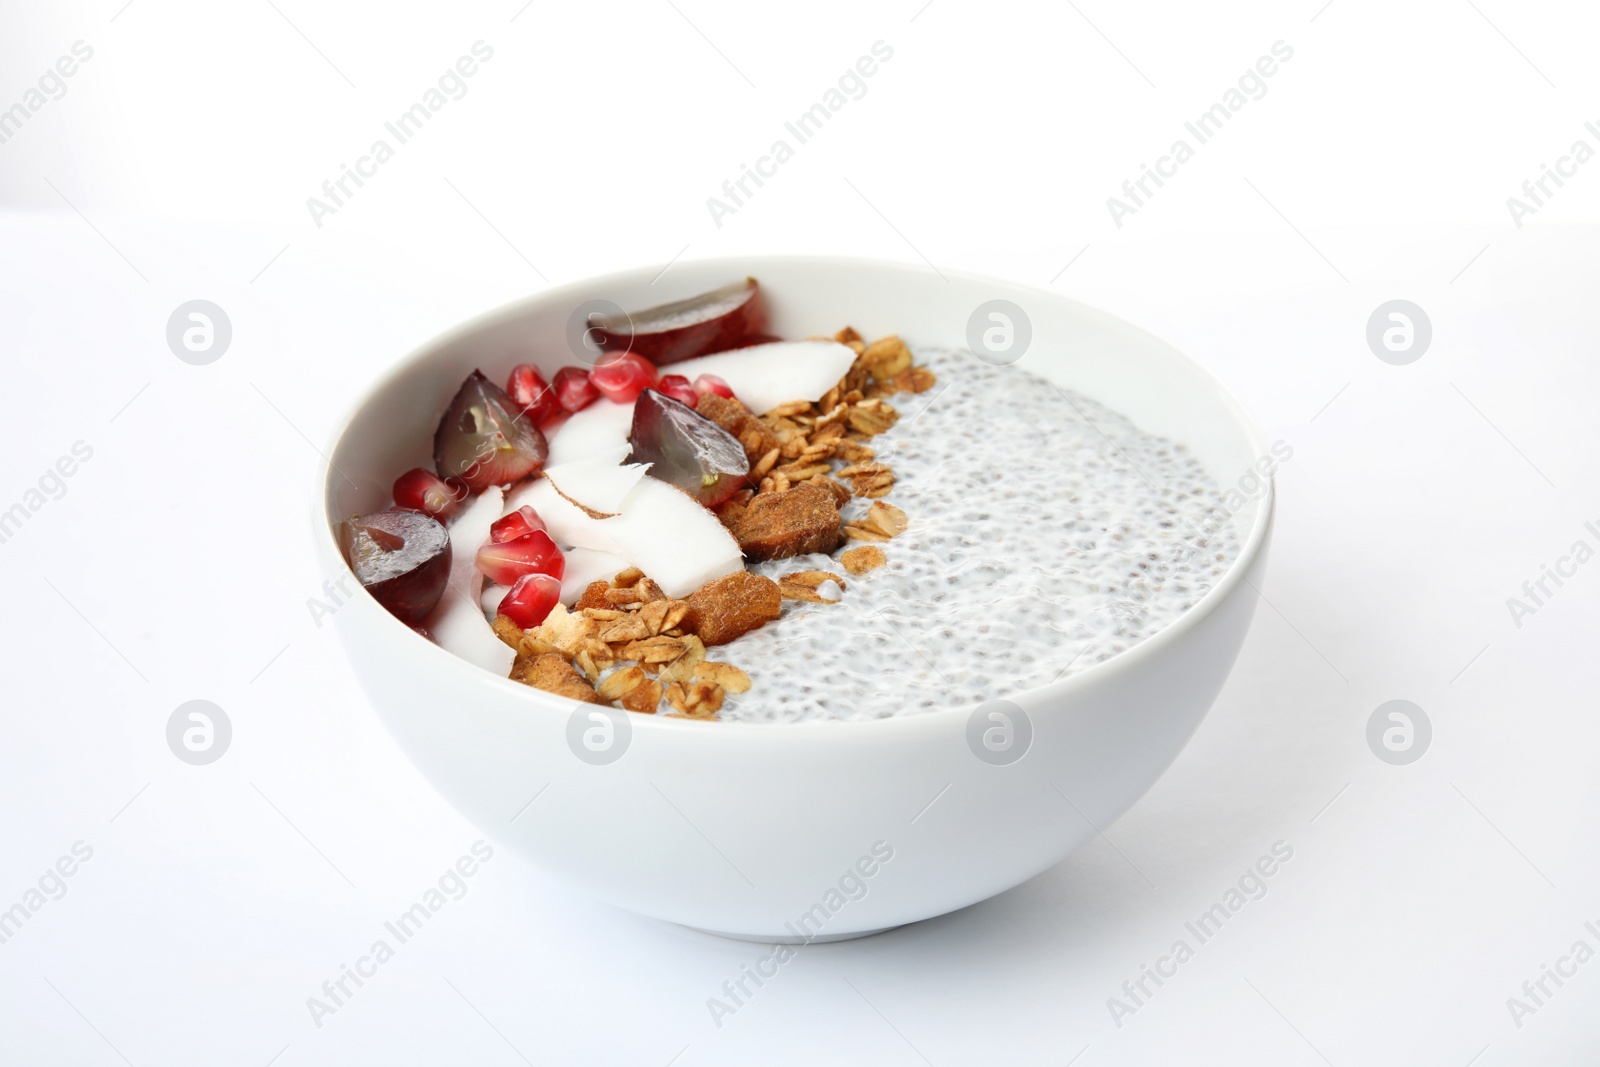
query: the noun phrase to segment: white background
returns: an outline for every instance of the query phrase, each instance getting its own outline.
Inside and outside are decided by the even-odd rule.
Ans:
[[[94,455],[0,552],[6,672],[0,769],[0,910],[81,839],[94,855],[0,952],[0,1063],[9,1064],[677,1063],[1578,1064],[1600,1039],[1600,962],[1589,962],[1519,1028],[1505,1002],[1600,921],[1594,693],[1600,566],[1589,563],[1517,627],[1506,604],[1600,519],[1596,447],[1600,161],[1582,168],[1520,229],[1505,202],[1600,119],[1593,10],[1504,0],[1229,4],[815,3],[780,11],[712,0],[585,4],[110,1],[0,7],[0,110],[81,39],[95,54],[0,150],[0,349],[7,373],[0,510],[18,501],[77,440]],[[1168,337],[1218,374],[1273,439],[1290,443],[1266,597],[1233,677],[1194,741],[1149,795],[1101,838],[1032,883],[966,911],[860,942],[810,948],[719,1029],[705,1002],[761,952],[588,902],[505,852],[320,1029],[305,1004],[479,838],[403,761],[305,602],[320,592],[307,535],[314,453],[353,394],[403,352],[474,312],[585,274],[697,256],[784,251],[861,254],[989,273],[1079,296]],[[719,228],[704,204],[880,39],[895,53],[815,139]],[[1119,229],[1105,204],[1280,39],[1294,54],[1215,139]],[[349,203],[316,227],[305,204],[480,39],[495,56]],[[1279,840],[1295,850],[1269,887],[1119,1028],[1106,1005]],[[198,697],[225,707],[236,732],[222,761],[196,769],[173,758],[163,732],[175,706]],[[1393,297],[1418,302],[1433,320],[1433,346],[1409,367],[1380,363],[1363,339],[1368,314]],[[215,365],[180,364],[162,336],[173,307],[200,296],[228,310],[235,340]],[[1393,768],[1367,750],[1367,717],[1396,697],[1424,707],[1435,735],[1421,762]]]

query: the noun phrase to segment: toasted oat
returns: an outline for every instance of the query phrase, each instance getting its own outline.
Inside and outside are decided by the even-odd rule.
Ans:
[[[779,420],[808,412],[812,409],[812,402],[805,400],[795,400],[781,404],[765,413],[763,418],[769,420]]]
[[[615,587],[624,587],[633,585],[645,576],[642,571],[635,567],[630,567],[615,575],[611,583]]]
[[[598,681],[605,668],[611,661],[610,656],[604,653],[597,659],[592,648],[585,647],[572,657],[572,663],[586,678],[591,685]]]
[[[837,342],[843,344],[848,344],[853,341],[864,341],[862,335],[852,327],[848,325],[837,332],[833,339]]]
[[[931,388],[937,381],[935,374],[928,368],[913,366],[894,376],[892,383],[897,391],[915,393],[922,393]]]
[[[622,668],[612,673],[596,686],[597,695],[607,701],[619,700],[638,686],[648,680],[644,670],[636,665]]]
[[[849,539],[874,543],[880,543],[890,540],[890,536],[880,532],[861,523],[847,523],[844,527],[844,532]]]
[[[651,579],[646,575],[639,579],[634,588],[639,592],[641,604],[647,604],[668,599],[663,590]]]
[[[751,477],[759,482],[774,468],[780,456],[780,451],[779,447],[773,447],[762,455],[751,471]]]
[[[841,592],[846,588],[845,578],[825,571],[812,570],[791,573],[783,576],[779,579],[780,594],[786,599],[832,604],[839,600],[822,597],[818,591],[825,582],[834,581]]]
[[[854,464],[873,460],[876,454],[874,449],[857,441],[849,440],[841,440],[835,447],[835,455],[849,464]]]
[[[660,669],[658,678],[664,685],[676,682],[687,682],[693,679],[695,670],[706,656],[706,647],[697,635],[685,635],[682,639],[684,646],[683,653]]]
[[[620,650],[622,658],[649,665],[665,663],[675,659],[683,653],[685,646],[682,639],[663,635],[629,642]]]
[[[712,719],[723,703],[723,689],[718,685],[700,682],[687,683],[673,683],[666,688],[665,696],[669,703],[683,716],[700,719]]]
[[[719,662],[703,661],[694,668],[693,681],[717,685],[729,693],[740,694],[748,691],[751,686],[751,681],[747,673],[733,665]]]
[[[631,690],[619,699],[625,709],[634,712],[652,714],[657,711],[663,692],[663,687],[658,681],[646,678],[644,682]]]
[[[590,703],[604,703],[591,686],[561,655],[554,653],[547,653],[535,657],[519,659],[513,668],[511,677],[526,684],[563,697]]]
[[[892,470],[888,465],[874,461],[853,463],[835,473],[837,477],[848,479],[855,495],[865,497],[881,497],[887,494],[893,486],[894,478]]]
[[[523,631],[507,616],[502,613],[496,615],[491,624],[493,631],[502,642],[514,649],[519,649],[523,636]]]
[[[883,551],[874,545],[862,545],[843,552],[839,558],[846,569],[853,576],[865,573],[885,565],[887,560]]]
[[[895,334],[873,341],[861,354],[861,362],[867,371],[875,380],[886,381],[910,367],[912,363],[912,354],[908,346]]]
[[[648,623],[640,613],[626,613],[617,619],[603,624],[598,634],[598,639],[608,644],[632,642],[655,636]]]
[[[851,408],[848,418],[850,427],[857,432],[870,436],[883,432],[893,426],[898,419],[898,411],[877,397],[864,400]]]
[[[642,602],[642,594],[640,590],[633,586],[618,588],[609,588],[604,594],[608,603],[615,606],[637,605]]]
[[[832,468],[827,462],[819,463],[805,464],[803,455],[799,460],[779,468],[773,472],[775,480],[780,475],[791,484],[806,481],[818,476],[828,474]]]
[[[892,538],[905,530],[909,524],[909,519],[903,510],[894,505],[879,500],[872,503],[865,520],[866,525]]]
[[[655,636],[677,627],[688,610],[687,602],[662,598],[648,602],[641,607],[637,616],[644,624],[648,632],[645,636]]]

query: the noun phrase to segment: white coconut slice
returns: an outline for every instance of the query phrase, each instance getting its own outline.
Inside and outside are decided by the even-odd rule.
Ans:
[[[619,554],[654,580],[669,597],[684,598],[709,581],[744,569],[739,546],[717,517],[684,492],[667,483],[648,477],[642,479],[624,502],[620,516],[597,521],[616,545]]]
[[[649,463],[620,465],[605,458],[570,462],[545,469],[545,475],[560,495],[596,517],[607,517],[621,513],[624,501],[651,467]]]
[[[604,455],[616,456],[614,462],[618,462],[627,455],[633,415],[633,403],[622,404],[602,398],[568,418],[548,436],[548,452],[545,469],[580,460],[594,459]],[[615,455],[620,448],[622,455]]]
[[[562,604],[569,606],[576,602],[590,583],[600,580],[608,581],[631,566],[628,560],[613,553],[581,548],[571,548],[565,554],[565,567],[561,585],[560,599]]]
[[[692,381],[700,374],[712,374],[726,381],[740,400],[756,414],[762,414],[786,402],[797,400],[817,401],[844,376],[857,356],[848,346],[832,341],[799,341],[762,344],[674,363],[664,370],[686,376]]]
[[[506,502],[506,513],[526,505],[532,507],[545,524],[548,533],[561,549],[580,548],[616,553],[618,549],[615,541],[609,537],[601,520],[594,519],[561,495],[547,478],[541,476],[513,488]]]
[[[475,498],[460,512],[449,526],[452,560],[448,584],[439,604],[423,624],[439,645],[458,656],[504,677],[508,675],[516,653],[496,637],[482,609],[483,574],[476,567],[476,551],[490,539],[489,526],[503,514],[504,494],[499,487],[490,487]]]

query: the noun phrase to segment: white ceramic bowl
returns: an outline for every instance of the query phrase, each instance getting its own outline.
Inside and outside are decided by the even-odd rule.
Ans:
[[[518,362],[535,362],[547,375],[572,360],[565,337],[572,311],[594,297],[635,309],[696,293],[750,273],[761,281],[775,333],[789,338],[830,333],[849,322],[869,338],[896,331],[914,344],[965,345],[969,315],[982,303],[1000,297],[1025,309],[1034,336],[1019,365],[1087,394],[1191,449],[1224,489],[1252,489],[1235,514],[1243,553],[1214,590],[1172,625],[1122,654],[1052,685],[1005,695],[1026,713],[1034,734],[1023,758],[1003,766],[981,761],[968,745],[969,711],[945,711],[877,721],[768,725],[708,723],[620,713],[631,730],[621,757],[602,765],[583,761],[568,744],[573,710],[590,709],[481,670],[431,644],[361,594],[334,617],[352,660],[382,719],[437,789],[488,835],[602,899],[633,911],[729,936],[776,941],[857,936],[948,912],[995,895],[1051,867],[1130,808],[1176,757],[1219,692],[1245,636],[1265,562],[1273,507],[1268,452],[1238,406],[1206,372],[1163,341],[1055,293],[897,264],[830,258],[769,257],[680,263],[657,280],[654,268],[627,272],[552,290],[479,319],[409,357],[361,399],[331,447],[317,511],[317,543],[329,575],[343,573],[329,520],[386,506],[396,474],[429,461],[434,423],[463,378],[476,367],[498,381]]]

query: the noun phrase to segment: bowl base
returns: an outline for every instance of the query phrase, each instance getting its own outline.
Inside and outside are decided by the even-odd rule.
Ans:
[[[851,932],[831,933],[808,937],[787,934],[777,935],[749,934],[720,931],[697,927],[689,926],[685,928],[723,938],[754,943],[774,945],[796,945],[819,944],[845,941],[873,936],[900,927],[892,926]]]

